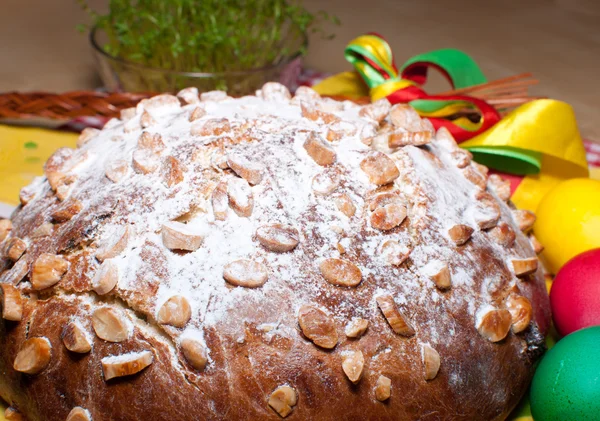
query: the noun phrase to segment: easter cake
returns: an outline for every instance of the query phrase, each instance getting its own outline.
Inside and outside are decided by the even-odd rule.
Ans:
[[[471,160],[470,153],[459,148],[446,129],[436,130],[407,106],[380,101],[365,106],[323,98],[309,88],[300,88],[294,97],[281,84],[269,83],[252,96],[233,99],[222,92],[202,93],[189,88],[175,95],[161,95],[143,101],[107,123],[103,130],[85,129],[75,149],[59,149],[45,164],[45,174],[20,192],[21,204],[10,220],[0,220],[0,289],[3,320],[0,324],[0,396],[29,421],[240,420],[504,420],[528,388],[536,361],[542,353],[550,316],[548,297],[535,250],[539,245],[525,234],[535,217],[511,206],[509,183]]]

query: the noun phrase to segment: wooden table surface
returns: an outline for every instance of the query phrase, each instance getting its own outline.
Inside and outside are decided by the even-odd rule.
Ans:
[[[533,90],[537,94],[566,101],[574,106],[584,136],[600,141],[600,86],[596,79],[600,73],[600,0],[506,0],[500,3],[475,0],[456,0],[452,2],[441,0],[327,0],[305,0],[305,4],[312,10],[324,9],[342,19],[342,26],[334,29],[338,36],[332,41],[322,41],[313,37],[306,63],[311,68],[331,72],[347,70],[351,67],[343,58],[343,48],[349,40],[364,32],[377,31],[389,40],[398,63],[415,54],[438,48],[451,47],[462,49],[475,57],[490,80],[531,70],[542,83]],[[100,86],[86,36],[76,31],[75,26],[88,20],[74,0],[2,0],[0,19],[0,92],[42,90],[58,92],[80,89],[92,89]],[[430,90],[444,89],[442,78],[433,78]],[[94,8],[106,7],[107,0],[88,0]]]

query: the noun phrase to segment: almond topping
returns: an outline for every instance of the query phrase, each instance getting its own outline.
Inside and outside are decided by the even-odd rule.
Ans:
[[[2,311],[2,318],[11,321],[18,321],[22,320],[23,302],[21,294],[17,288],[10,284],[0,284],[1,301]]]
[[[302,116],[308,119],[313,121],[317,121],[320,119],[326,124],[331,124],[338,123],[342,120],[334,114],[314,108],[313,106],[306,103],[301,103],[301,108]]]
[[[145,110],[144,111],[140,118],[140,124],[142,128],[147,128],[156,124],[156,120],[152,117],[152,115]]]
[[[229,178],[227,185],[227,190],[230,206],[239,217],[249,217],[252,213],[254,202],[253,193],[247,181],[240,178]]]
[[[305,86],[299,86],[296,90],[294,94],[294,100],[303,100],[307,102],[315,102],[321,99],[320,94],[313,89],[309,87]]]
[[[382,402],[388,399],[391,395],[391,379],[385,376],[380,375],[377,380],[375,390],[375,395],[377,400]]]
[[[228,212],[229,206],[229,199],[227,191],[227,184],[225,181],[221,181],[214,189],[211,197],[211,201],[213,209],[213,213],[216,220],[226,220]]]
[[[316,345],[322,348],[331,349],[337,345],[338,340],[338,336],[333,318],[321,310],[315,307],[307,305],[303,305],[300,309],[298,315],[299,324],[303,334]]]
[[[299,244],[299,235],[298,230],[293,227],[279,224],[272,224],[258,228],[256,232],[256,236],[261,245],[271,251],[278,252],[286,252],[294,249]]]
[[[488,184],[491,188],[501,200],[506,202],[510,199],[511,195],[511,188],[510,181],[504,179],[500,176],[496,174],[491,174],[488,178]]]
[[[246,259],[240,259],[235,261],[234,261],[225,266],[223,276],[226,281],[233,285],[251,288],[260,287],[268,280],[268,273],[267,269],[263,264]]]
[[[95,256],[99,261],[103,261],[107,259],[116,257],[124,251],[127,247],[129,240],[130,233],[130,229],[128,226],[124,226],[119,233],[110,239],[116,238],[116,241],[112,242],[109,242],[109,244],[102,248],[97,252]]]
[[[471,163],[472,159],[472,155],[469,151],[462,149],[457,149],[453,151],[450,154],[453,161],[457,167],[461,169],[467,167]]]
[[[260,96],[264,99],[268,101],[286,101],[291,99],[291,95],[287,87],[277,82],[268,82],[263,85],[261,91],[257,92],[257,96]]]
[[[146,350],[139,352],[133,352],[122,355],[117,355],[103,358],[101,361],[105,381],[120,377],[129,376],[140,372],[153,363],[154,358],[152,352]]]
[[[371,215],[371,226],[377,229],[386,231],[394,228],[398,226],[403,222],[407,215],[407,211],[405,206],[400,204],[390,204],[377,208]]]
[[[288,386],[279,386],[270,396],[268,401],[268,405],[283,418],[287,417],[292,411],[294,406],[297,404],[297,393],[292,387]]]
[[[457,224],[452,227],[448,230],[448,234],[454,243],[459,246],[464,244],[470,239],[473,232],[474,232],[473,228],[463,224]]]
[[[531,257],[533,258],[513,259],[511,261],[515,275],[518,277],[525,277],[537,271],[538,265],[538,261],[537,257]]]
[[[424,365],[424,374],[425,380],[430,380],[434,379],[437,375],[440,367],[440,357],[437,351],[427,344],[422,344],[422,349],[421,349],[423,365]]]
[[[42,224],[35,229],[30,236],[30,238],[34,239],[48,236],[52,234],[54,230],[54,224],[50,222],[47,222]]]
[[[74,407],[70,412],[67,417],[66,421],[91,421],[91,417],[88,411],[81,407]]]
[[[102,307],[94,311],[92,318],[92,326],[97,336],[105,341],[117,343],[122,342],[128,339],[130,334],[129,326],[123,317],[117,313],[114,309],[106,307]]]
[[[17,237],[9,238],[6,248],[6,254],[8,258],[15,262],[20,259],[23,254],[27,249],[27,244],[21,239]]]
[[[417,112],[411,106],[407,104],[394,104],[389,110],[389,114],[388,118],[392,125],[398,128],[403,128],[409,130],[419,130],[422,126],[421,119]]]
[[[316,195],[328,196],[332,193],[338,188],[340,181],[339,177],[335,174],[324,172],[314,176],[312,180],[312,188]]]
[[[356,211],[356,207],[353,202],[349,195],[345,193],[343,193],[334,197],[334,202],[340,212],[341,212],[349,218],[355,215]]]
[[[69,221],[74,216],[78,214],[82,210],[83,206],[79,200],[73,199],[66,202],[56,209],[51,215],[54,221],[58,223]]]
[[[486,166],[473,161],[472,164],[475,170],[485,178],[487,183],[488,172],[489,174],[489,168]]]
[[[94,276],[92,283],[92,287],[95,292],[99,295],[104,295],[108,293],[113,290],[116,286],[118,282],[119,278],[119,270],[117,265],[112,260],[108,259],[103,262],[99,269]]]
[[[487,185],[487,181],[486,177],[476,170],[473,165],[475,162],[473,161],[470,165],[462,169],[462,172],[465,178],[475,185],[479,187],[481,190],[485,190]]]
[[[366,158],[361,161],[360,166],[362,170],[368,177],[371,182],[378,185],[384,185],[390,183],[399,177],[399,170],[391,158],[390,158],[382,152],[374,151],[368,154]]]
[[[198,120],[206,115],[206,110],[202,107],[197,106],[190,114],[189,119],[190,123],[191,122]]]
[[[476,196],[477,201],[474,213],[475,219],[480,229],[489,229],[496,226],[500,218],[500,207],[492,195],[486,192],[479,192]]]
[[[198,370],[203,370],[207,364],[208,360],[206,349],[204,345],[200,341],[190,338],[185,338],[180,341],[180,345],[183,353],[186,359],[194,369]]]
[[[393,148],[410,145],[419,146],[425,145],[431,142],[432,136],[432,131],[396,131],[389,134],[388,141],[388,147]]]
[[[342,355],[342,367],[344,372],[350,381],[355,384],[359,382],[359,381],[362,376],[364,365],[364,356],[361,350],[356,351],[345,351]]]
[[[311,158],[319,165],[324,166],[332,164],[336,161],[336,152],[329,146],[324,143],[315,132],[311,132],[304,143],[303,146],[306,151]]]
[[[407,337],[413,336],[416,332],[406,317],[401,313],[393,299],[390,295],[376,297],[376,300],[379,307],[393,331],[397,334]]]
[[[158,323],[169,325],[179,328],[184,328],[191,318],[191,308],[187,299],[179,294],[168,299],[161,307],[158,313],[157,318]]]
[[[438,289],[443,290],[449,289],[451,286],[451,275],[448,266],[443,261],[435,260],[428,263],[423,269],[423,273],[431,279],[435,284]]]
[[[240,177],[244,179],[251,185],[255,185],[259,184],[262,180],[263,176],[263,170],[264,170],[262,166],[252,162],[242,156],[234,154],[228,154],[227,159],[227,165]]]
[[[218,90],[214,90],[212,91],[204,92],[200,94],[200,99],[202,102],[206,102],[210,101],[217,102],[223,101],[230,98],[227,94],[226,92]]]
[[[155,154],[159,154],[160,152],[164,151],[166,147],[164,143],[160,134],[156,133],[152,134],[144,130],[138,139],[137,145],[139,150],[146,150],[151,152]]]
[[[497,226],[490,230],[489,233],[494,239],[498,244],[504,247],[512,247],[516,239],[516,235],[510,225],[504,222],[500,222]]]
[[[368,321],[364,319],[355,317],[345,326],[345,333],[347,337],[352,338],[360,338],[366,331],[368,327]]]
[[[64,345],[69,351],[77,353],[87,353],[91,351],[91,344],[87,334],[81,325],[75,322],[71,322],[66,325],[62,333],[62,340]]]
[[[535,253],[537,254],[541,253],[544,249],[544,247],[535,236],[531,233],[530,233],[528,237],[531,245]]]
[[[82,130],[76,143],[77,147],[81,147],[87,143],[93,138],[101,131],[95,128],[87,127]]]
[[[31,186],[27,186],[20,189],[19,196],[20,202],[22,206],[26,206],[29,202],[33,200],[36,195],[36,192]]]
[[[175,221],[170,221],[163,224],[161,231],[163,245],[170,250],[177,250],[194,251],[201,247],[203,236],[199,233],[193,231],[186,226],[188,225]]]
[[[180,183],[184,180],[184,175],[185,167],[177,159],[172,156],[168,156],[163,163],[162,170],[162,176],[165,183],[168,187],[172,187]]]
[[[206,120],[200,121],[193,124],[191,128],[191,134],[197,136],[218,136],[224,133],[231,131],[231,127],[228,118],[212,118]]]
[[[196,104],[200,102],[199,93],[198,89],[195,87],[189,87],[183,89],[179,91],[176,95],[184,104]]]
[[[34,262],[30,281],[35,290],[40,290],[51,287],[60,281],[68,269],[69,263],[67,260],[60,256],[47,253],[43,253]]]
[[[11,220],[7,219],[0,219],[0,242],[4,240],[12,230],[13,226]]]
[[[536,221],[536,217],[534,213],[528,210],[513,210],[512,213],[515,220],[521,231],[525,232],[531,229]]]
[[[44,173],[53,191],[55,191],[65,177],[66,165],[73,156],[73,150],[69,148],[60,148],[53,153],[44,165]]]
[[[108,163],[105,168],[105,176],[110,180],[115,183],[117,183],[124,179],[127,175],[129,171],[129,165],[127,161],[123,159],[117,159]]]
[[[506,306],[511,315],[512,325],[512,331],[515,333],[519,333],[523,331],[528,327],[531,320],[533,311],[531,303],[526,297],[511,293],[506,300]]]
[[[390,111],[391,105],[389,101],[385,97],[372,103],[362,106],[359,112],[359,116],[369,118],[379,123],[387,116]]]
[[[511,313],[505,309],[493,309],[488,311],[483,315],[482,315],[476,327],[481,336],[492,342],[496,342],[500,341],[506,337],[510,329],[512,322]]]
[[[26,276],[29,271],[29,262],[23,258],[16,262],[11,269],[4,271],[0,277],[0,282],[5,283],[13,284],[17,284]]]
[[[133,152],[132,161],[132,166],[135,172],[142,174],[149,174],[155,172],[159,167],[160,162],[157,154],[152,151],[148,149],[138,149]]]
[[[381,255],[388,264],[395,266],[399,266],[403,264],[408,258],[412,250],[409,247],[401,245],[398,241],[394,240],[385,240],[380,247],[380,251]]]
[[[334,285],[340,286],[353,287],[357,286],[362,280],[362,274],[360,269],[355,264],[345,260],[334,258],[329,258],[322,261],[319,267],[322,275],[326,280],[328,282]]]
[[[50,341],[44,337],[33,337],[24,342],[14,361],[13,367],[16,371],[33,375],[38,374],[46,368],[50,362],[52,353],[52,347]]]

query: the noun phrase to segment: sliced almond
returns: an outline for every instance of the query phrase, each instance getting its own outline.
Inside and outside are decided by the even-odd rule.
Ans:
[[[96,129],[97,128],[86,127],[88,128],[84,128],[80,134],[76,144],[78,148],[79,148],[88,143],[88,142],[99,134],[100,130]]]
[[[44,166],[44,173],[53,191],[55,191],[63,179],[67,176],[66,172],[68,171],[67,164],[73,156],[73,149],[67,148],[60,148],[51,155]]]
[[[333,318],[321,310],[315,307],[307,305],[303,305],[300,309],[298,315],[299,324],[303,334],[316,345],[322,348],[331,349],[337,345],[338,340],[338,336]]]
[[[145,110],[142,114],[140,118],[140,126],[143,128],[148,128],[158,123],[156,121],[149,112]]]
[[[311,104],[306,103],[302,102],[301,105],[301,110],[302,116],[308,119],[313,121],[317,121],[322,120],[322,122],[326,124],[331,124],[338,123],[342,120],[334,114],[324,111],[320,110],[316,108]]]
[[[35,197],[37,193],[35,189],[30,185],[31,186],[26,186],[20,189],[19,195],[19,199],[22,206],[25,206],[32,201]]]
[[[496,194],[501,200],[506,202],[510,199],[511,195],[511,188],[510,181],[504,179],[500,176],[496,174],[491,174],[488,178],[488,185]]]
[[[158,154],[165,150],[166,148],[161,135],[157,133],[152,134],[144,130],[138,139],[137,145],[139,150],[145,150],[153,153],[154,154]]]
[[[430,380],[434,379],[437,375],[440,367],[440,357],[437,351],[427,344],[421,344],[421,352],[424,369],[424,374],[425,380]]]
[[[289,386],[285,385],[283,386],[279,386],[270,396],[268,401],[268,405],[283,418],[287,417],[292,411],[294,406],[297,404],[297,395],[296,390]]]
[[[101,262],[107,259],[113,258],[121,254],[127,247],[129,242],[130,233],[131,229],[127,226],[124,226],[113,236],[109,239],[109,243],[103,247],[102,246],[95,256]]]
[[[535,236],[531,233],[528,236],[531,245],[535,253],[537,254],[541,253],[544,249],[544,247]]]
[[[249,217],[252,213],[254,205],[254,200],[252,191],[247,181],[243,179],[234,177],[229,179],[227,183],[227,190],[230,206],[239,217]]]
[[[486,192],[481,191],[476,194],[476,205],[474,211],[474,217],[480,229],[489,229],[496,226],[501,216],[500,207],[492,195]]]
[[[439,290],[448,290],[451,286],[451,275],[447,264],[439,260],[434,260],[428,263],[423,269],[423,273],[431,279]]]
[[[397,240],[384,240],[380,247],[380,251],[381,255],[386,262],[391,265],[395,266],[399,266],[403,264],[408,258],[412,250],[409,247],[401,245]]]
[[[319,267],[322,275],[326,280],[328,282],[334,285],[338,286],[355,287],[362,281],[362,274],[359,268],[353,263],[345,260],[334,258],[327,258],[321,262]]]
[[[5,283],[17,285],[29,272],[29,262],[23,258],[16,262],[11,269],[4,271],[0,277],[0,282]]]
[[[102,264],[92,280],[92,287],[95,292],[99,295],[106,295],[115,288],[119,280],[119,269],[116,263],[110,259],[106,259]]]
[[[13,226],[11,220],[7,219],[0,219],[0,242],[4,240],[12,230]]]
[[[97,336],[105,341],[117,343],[122,342],[128,339],[130,335],[130,331],[127,321],[115,310],[108,307],[102,307],[96,310],[95,310],[92,316],[92,326]]]
[[[462,149],[455,149],[450,154],[452,160],[458,168],[464,168],[468,166],[472,161],[472,155],[469,151]]]
[[[22,321],[23,305],[23,300],[20,291],[14,286],[10,284],[0,284],[1,301],[2,309],[2,318],[11,321]]]
[[[345,351],[342,355],[342,367],[344,372],[350,381],[355,384],[359,382],[362,376],[365,362],[363,353],[359,350],[355,351]]]
[[[361,170],[365,173],[371,182],[377,185],[384,185],[392,182],[399,177],[400,173],[395,163],[385,153],[374,151],[368,154],[366,158],[361,161],[360,166]]]
[[[474,161],[469,165],[461,170],[465,178],[475,185],[479,187],[481,190],[485,190],[487,183],[487,178],[478,171],[474,166]]]
[[[79,323],[75,322],[70,322],[64,327],[62,334],[62,340],[64,345],[69,351],[77,353],[89,353],[91,350],[91,344],[90,340],[83,327]]]
[[[169,221],[162,225],[161,233],[163,244],[165,247],[171,250],[176,250],[195,251],[202,245],[203,237],[200,233],[193,231],[186,226],[188,225],[175,221]]]
[[[360,338],[366,331],[368,327],[368,321],[361,318],[355,317],[345,326],[345,335],[350,338]]]
[[[431,131],[395,131],[390,133],[388,139],[388,146],[391,148],[398,148],[398,147],[411,145],[416,146],[421,146],[430,143],[433,135]]]
[[[224,133],[231,131],[230,121],[226,118],[212,118],[207,120],[198,121],[192,124],[191,130],[191,134],[197,136],[218,136]]]
[[[458,224],[451,227],[448,231],[449,236],[455,244],[459,246],[465,244],[471,237],[474,231],[472,227],[462,224]]]
[[[256,236],[261,245],[270,251],[279,252],[285,252],[293,250],[299,244],[299,235],[298,230],[291,226],[287,226],[280,224],[272,224],[264,226],[258,228],[256,232]]]
[[[105,381],[120,377],[132,375],[140,372],[152,364],[154,359],[152,352],[146,350],[139,352],[132,352],[125,354],[106,357],[101,360],[104,377]]]
[[[356,207],[353,202],[349,195],[345,193],[343,193],[334,197],[334,201],[339,211],[345,215],[350,218],[355,215],[356,211]]]
[[[244,179],[251,185],[257,185],[262,181],[264,168],[260,165],[254,163],[240,155],[232,154],[227,154],[227,163],[230,168],[240,177]]]
[[[6,247],[6,256],[10,259],[15,262],[20,259],[23,254],[27,249],[27,244],[21,239],[17,237],[13,237],[8,240]]]
[[[519,333],[525,330],[529,325],[531,321],[533,313],[532,305],[526,297],[513,293],[511,293],[507,298],[505,303],[507,308],[511,315],[512,321],[512,331],[515,333]]]
[[[215,219],[220,221],[226,220],[228,212],[229,206],[229,199],[227,191],[227,184],[225,181],[221,181],[214,189],[211,197],[211,202]]]
[[[324,172],[314,176],[312,180],[312,189],[317,195],[327,196],[334,192],[338,187],[340,183],[339,177],[335,174]]]
[[[117,183],[124,179],[127,175],[129,171],[129,165],[127,161],[123,159],[115,159],[107,164],[105,168],[105,176],[110,180],[115,183]]]
[[[52,347],[50,341],[44,337],[33,337],[28,339],[24,342],[13,363],[13,367],[16,371],[32,375],[38,374],[46,368],[50,362],[52,354]]]
[[[325,166],[333,164],[336,160],[336,152],[329,146],[323,142],[315,132],[311,132],[307,138],[303,145],[304,148],[308,154],[318,165]]]
[[[407,211],[405,206],[401,204],[390,204],[377,208],[371,215],[370,222],[371,220],[371,226],[376,229],[385,231],[390,230],[398,226],[403,222],[407,215]]]
[[[401,313],[393,299],[390,295],[376,297],[376,300],[379,307],[393,331],[397,334],[407,337],[413,336],[416,332],[406,317]]]
[[[180,345],[183,353],[186,359],[190,364],[194,368],[198,370],[203,370],[208,362],[207,352],[205,347],[200,341],[190,338],[185,338],[180,341]]]
[[[157,319],[158,323],[169,325],[179,328],[184,328],[191,318],[191,307],[188,300],[184,297],[180,295],[177,295],[170,298],[163,304],[158,312]]]
[[[172,187],[184,181],[184,174],[185,168],[178,159],[172,156],[168,156],[164,161],[161,169],[162,177],[165,183],[168,187]]]
[[[378,401],[382,402],[388,399],[391,395],[391,379],[383,375],[380,375],[377,380],[375,388],[375,396]]]
[[[538,268],[538,261],[537,257],[531,257],[533,258],[513,259],[511,261],[514,272],[517,277],[525,277],[531,274],[535,273]]]
[[[500,245],[504,247],[512,247],[516,239],[516,235],[510,225],[504,222],[500,222],[497,226],[490,230],[489,233],[496,242]]]
[[[133,152],[132,161],[132,166],[135,172],[142,174],[149,174],[155,172],[159,168],[160,162],[158,154],[149,149],[138,149]]]
[[[490,309],[480,316],[478,323],[476,327],[481,336],[492,342],[497,342],[503,340],[507,335],[511,327],[512,319],[510,312],[505,309]]]
[[[54,224],[50,222],[47,222],[42,224],[35,229],[30,236],[30,238],[34,239],[48,236],[52,234],[54,230]]]
[[[359,116],[369,118],[379,123],[387,116],[390,111],[391,105],[388,99],[384,98],[363,106],[359,111]]]
[[[421,123],[421,119],[417,112],[410,105],[406,104],[395,104],[390,108],[388,118],[392,125],[398,128],[403,128],[409,130],[417,130],[422,127]]]
[[[512,213],[515,220],[519,228],[522,232],[526,232],[532,228],[536,220],[536,217],[534,213],[528,210],[513,210]]]
[[[184,104],[196,104],[200,102],[199,93],[198,89],[195,87],[188,87],[179,91],[176,95]]]
[[[207,114],[205,109],[199,106],[194,108],[194,110],[190,113],[189,120],[191,122],[201,119],[203,117]]]
[[[70,220],[82,210],[83,205],[78,199],[74,199],[68,201],[64,203],[55,210],[51,215],[54,221],[58,223],[66,222]]]
[[[66,421],[92,421],[92,419],[90,413],[85,409],[81,407],[74,407],[70,412],[67,417]]]
[[[60,281],[68,269],[69,267],[69,262],[61,256],[47,253],[43,253],[34,262],[30,280],[32,285],[35,290],[40,290],[51,287]]]
[[[268,273],[267,269],[263,264],[247,259],[240,259],[230,263],[225,266],[223,274],[224,279],[232,285],[253,288],[262,286],[268,280]]]

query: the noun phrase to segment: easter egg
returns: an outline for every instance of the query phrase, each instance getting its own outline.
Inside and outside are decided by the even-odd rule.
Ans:
[[[542,255],[545,264],[552,273],[557,273],[561,266],[573,257],[585,251],[600,247],[600,181],[589,179],[578,178],[568,180],[559,184],[547,193],[541,201],[536,212],[537,220],[534,226],[534,233],[538,240],[544,245],[545,249]]]
[[[539,364],[532,383],[530,395],[531,407],[533,418],[537,421],[570,421],[597,420],[600,416],[600,354],[600,326],[581,329],[562,339],[550,350],[546,354]]]
[[[550,297],[553,319],[558,332],[563,336],[585,327],[600,325],[600,249],[594,249],[578,255],[567,262],[558,272],[551,288]]]

